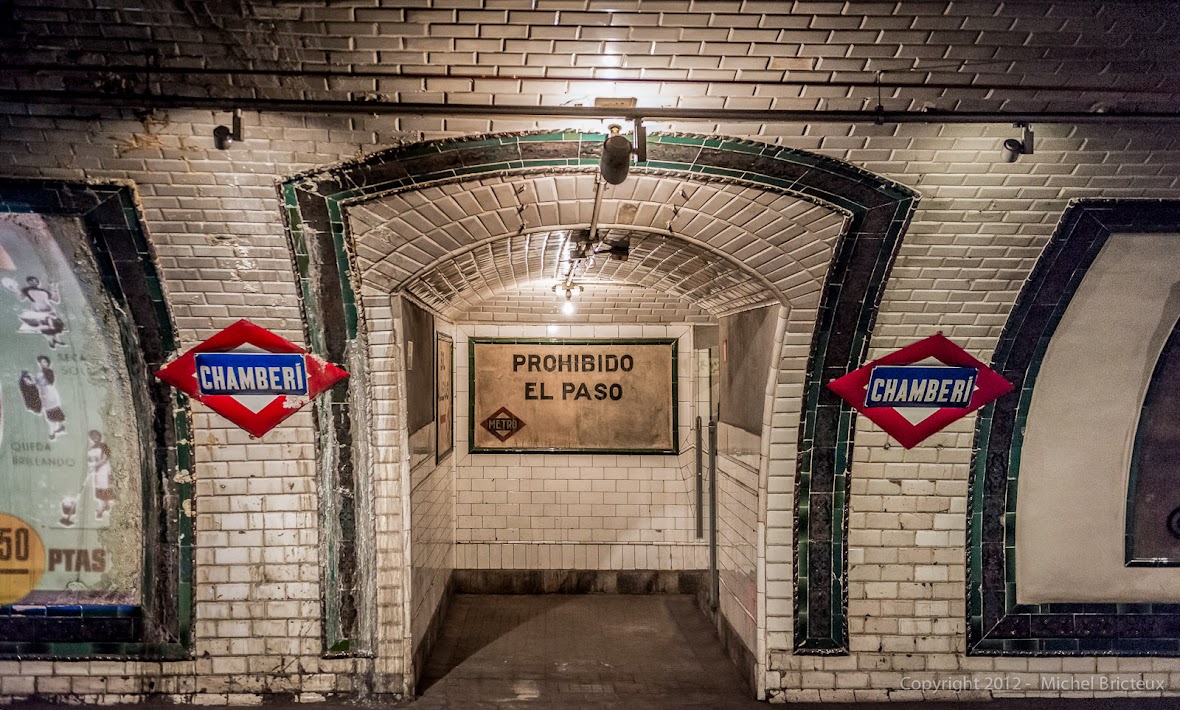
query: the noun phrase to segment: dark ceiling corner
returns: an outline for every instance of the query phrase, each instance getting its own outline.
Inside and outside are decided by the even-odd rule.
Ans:
[[[0,36],[16,36],[17,32],[17,22],[15,8],[15,0],[0,0]]]

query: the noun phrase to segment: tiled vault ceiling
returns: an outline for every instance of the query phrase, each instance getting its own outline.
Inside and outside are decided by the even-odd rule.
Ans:
[[[642,287],[631,295],[636,302],[644,301],[644,291],[675,296],[714,314],[776,302],[773,291],[741,268],[698,245],[649,231],[610,229],[598,235],[612,242],[629,241],[630,255],[627,261],[612,260],[604,254],[576,262],[570,262],[571,232],[567,230],[517,235],[484,244],[447,260],[406,284],[404,289],[442,314],[457,317],[476,306],[476,302],[502,295],[537,290],[548,291],[573,269],[572,281],[592,292],[606,286],[628,285]],[[575,297],[583,302],[584,290]]]
[[[810,303],[820,290],[833,247],[845,225],[846,214],[784,192],[730,182],[706,181],[674,174],[634,174],[619,186],[605,186],[599,219],[599,238],[630,243],[630,256],[625,262],[602,255],[576,263],[574,280],[592,292],[608,294],[613,308],[667,308],[669,297],[682,303],[681,313],[719,315],[768,303]],[[517,295],[550,304],[556,300],[549,289],[568,274],[572,236],[585,232],[592,219],[596,172],[572,173],[513,173],[405,190],[349,206],[347,214],[364,286],[390,292],[407,292],[447,317],[462,321],[469,314],[488,310],[486,303]]]

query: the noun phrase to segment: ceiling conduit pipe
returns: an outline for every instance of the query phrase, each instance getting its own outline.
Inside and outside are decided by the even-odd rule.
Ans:
[[[960,90],[964,89],[1042,94],[1046,92],[1073,94],[1085,93],[1160,96],[1169,97],[1173,92],[1165,88],[1144,87],[1055,84],[1011,84],[971,83],[929,80],[927,73],[961,69],[964,65],[958,62],[941,65],[926,65],[922,68],[881,70],[875,80],[791,79],[729,79],[616,77],[604,78],[589,76],[538,76],[506,73],[460,73],[392,72],[387,70],[350,68],[325,70],[305,68],[292,69],[283,67],[222,69],[209,67],[152,64],[138,65],[113,65],[86,63],[65,65],[49,62],[16,62],[4,66],[8,72],[33,72],[39,74],[83,74],[92,73],[140,76],[146,78],[168,75],[203,76],[239,80],[244,77],[273,77],[303,79],[449,80],[482,81],[538,81],[558,83],[575,82],[579,83],[594,82],[617,85],[762,86],[861,88]],[[885,80],[883,75],[902,75],[904,80]]]
[[[643,107],[605,109],[592,107],[487,105],[452,103],[428,103],[379,100],[313,100],[248,97],[206,97],[151,94],[121,95],[94,92],[0,89],[0,101],[109,108],[219,110],[238,108],[249,111],[329,114],[441,116],[537,118],[560,118],[598,120],[616,118],[631,120],[785,123],[842,123],[865,124],[900,123],[938,124],[993,124],[998,123],[1063,124],[1180,124],[1180,111],[1035,111],[1031,112],[911,110],[819,110],[680,108]]]

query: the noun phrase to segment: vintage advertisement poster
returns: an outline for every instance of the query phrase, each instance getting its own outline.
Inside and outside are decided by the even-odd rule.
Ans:
[[[580,340],[512,341],[471,339],[471,447],[473,452],[591,452],[676,453],[676,344],[674,340]]]
[[[436,462],[440,461],[450,454],[453,448],[454,434],[453,405],[453,341],[448,335],[438,334],[436,348],[437,368],[436,381],[436,429],[437,435]]]
[[[142,562],[141,443],[129,386],[128,373],[114,310],[103,289],[81,225],[77,220],[31,214],[1,214],[0,219],[0,514],[20,519],[19,533],[43,543],[44,567],[31,592],[15,602],[22,604],[138,604]]]

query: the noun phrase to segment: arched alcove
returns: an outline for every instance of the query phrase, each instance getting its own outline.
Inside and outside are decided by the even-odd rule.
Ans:
[[[604,264],[594,278],[614,290],[640,287],[679,304],[677,312],[705,318],[769,304],[779,307],[780,322],[770,369],[759,462],[748,481],[748,575],[722,606],[735,652],[752,673],[768,649],[793,644],[798,653],[846,653],[846,496],[854,413],[821,384],[862,364],[884,282],[916,199],[911,191],[847,164],[803,152],[750,142],[680,134],[649,136],[648,162],[634,166],[627,181],[604,192],[598,227],[637,241],[637,264]],[[539,133],[433,142],[397,148],[352,163],[294,177],[281,185],[294,249],[299,260],[311,344],[331,357],[367,367],[370,382],[355,376],[352,384],[371,395],[373,423],[396,424],[395,342],[385,333],[395,317],[387,299],[395,291],[453,317],[472,312],[474,304],[504,303],[516,296],[542,298],[567,235],[591,224],[600,134]],[[322,407],[326,449],[356,448],[371,457],[376,481],[398,479],[398,441],[359,446],[366,427],[339,401]],[[403,641],[403,626],[391,622],[410,605],[401,597],[375,600],[379,656]],[[795,565],[764,567],[766,527],[794,529]],[[797,609],[794,629],[766,627],[765,600],[769,584],[778,599],[791,598]],[[327,490],[341,492],[324,510],[351,503],[355,480],[342,487],[326,470]],[[406,506],[386,518],[376,513],[377,532],[405,530]],[[379,493],[370,504],[375,511],[397,502]],[[328,591],[348,600],[356,586]],[[345,531],[328,539],[347,540],[362,533]],[[782,594],[794,574],[798,593]],[[360,630],[337,625],[342,639]],[[344,543],[332,555],[355,555]]]
[[[1128,463],[1137,414],[1155,361],[1175,320],[1174,275],[1161,245],[1172,251],[1179,206],[1172,200],[1082,200],[1069,207],[1015,303],[995,351],[992,367],[1015,385],[1021,396],[1002,398],[982,410],[977,422],[967,524],[968,653],[976,655],[1178,655],[1177,616],[1170,569],[1123,566]],[[1078,409],[1078,415],[1061,419],[1065,408]]]

